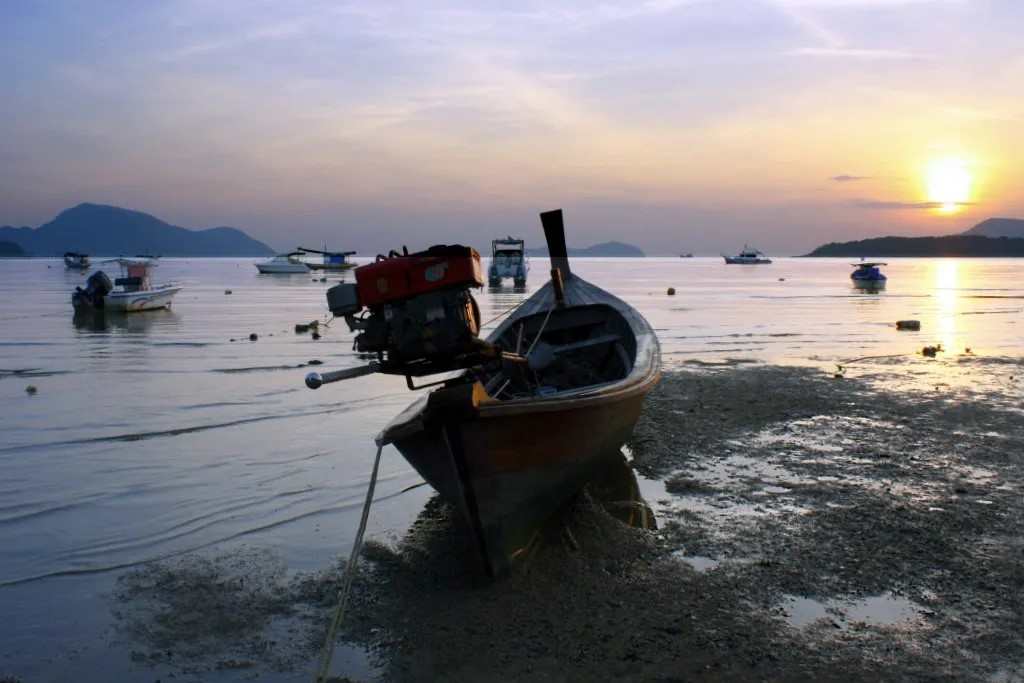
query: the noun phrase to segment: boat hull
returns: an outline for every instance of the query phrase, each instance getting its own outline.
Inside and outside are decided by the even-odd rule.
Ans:
[[[725,264],[750,265],[772,264],[772,260],[765,258],[750,258],[734,257],[724,256]]]
[[[103,298],[102,306],[98,308],[94,306],[83,297],[72,297],[72,302],[76,310],[102,310],[112,312],[122,312],[127,313],[154,310],[167,309],[171,307],[173,298],[181,287],[168,287],[155,290],[145,290],[134,292],[111,292]]]
[[[645,398],[660,378],[660,351],[657,338],[647,321],[628,304],[574,275],[563,284],[566,309],[587,310],[600,315],[618,315],[629,328],[635,341],[629,373],[621,379],[557,393],[502,400],[489,395],[480,382],[456,381],[421,398],[393,420],[377,438],[379,444],[393,443],[405,458],[440,495],[454,505],[472,528],[488,574],[505,574],[547,520],[581,490],[594,468],[607,454],[617,452],[632,434]],[[554,287],[549,282],[534,294],[487,338],[495,342],[530,317],[545,316],[556,306]]]
[[[260,263],[255,266],[261,274],[294,274],[307,273],[311,270],[306,264],[299,264],[295,265],[291,264],[286,265],[280,264],[264,264]]]
[[[461,513],[473,528],[488,574],[501,575],[521,556],[545,521],[564,506],[583,486],[609,453],[618,452],[631,434],[640,415],[644,398],[657,381],[655,374],[649,380],[613,395],[539,402],[534,405],[466,405],[460,410],[445,400],[443,410],[432,411],[428,404],[417,429],[394,440],[395,446],[424,479]],[[442,418],[454,412],[468,415],[459,421]]]
[[[355,267],[355,264],[346,262],[341,264],[334,264],[312,263],[307,264],[310,270],[336,271],[334,272],[350,270]]]

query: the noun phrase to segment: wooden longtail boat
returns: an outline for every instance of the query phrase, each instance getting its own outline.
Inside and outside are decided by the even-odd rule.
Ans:
[[[394,444],[404,457],[468,521],[482,554],[486,570],[493,575],[505,573],[544,522],[578,493],[602,458],[621,449],[636,424],[645,397],[660,376],[660,351],[656,335],[646,320],[630,305],[570,272],[560,210],[541,214],[551,257],[553,279],[522,304],[487,339],[531,359],[529,367],[508,366],[485,373],[467,373],[420,399],[395,418],[377,437],[378,444]]]

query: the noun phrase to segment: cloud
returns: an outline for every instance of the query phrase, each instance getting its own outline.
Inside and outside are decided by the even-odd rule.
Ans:
[[[791,56],[810,56],[830,58],[841,58],[867,60],[923,60],[925,56],[899,50],[850,48],[838,47],[830,47],[828,48],[799,48],[786,52]]]
[[[830,179],[837,182],[850,182],[854,181],[867,180],[872,178],[868,176],[862,176],[845,174],[841,174],[831,177]]]
[[[952,205],[958,207],[975,205],[975,202],[953,202],[947,203],[930,201],[922,202],[909,202],[887,201],[868,199],[857,199],[849,204],[858,208],[871,209],[894,209],[898,210],[907,209],[941,209]]]

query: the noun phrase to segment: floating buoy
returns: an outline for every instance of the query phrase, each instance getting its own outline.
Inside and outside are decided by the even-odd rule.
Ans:
[[[916,320],[901,320],[896,322],[896,326],[897,330],[919,331],[921,326],[920,321]]]
[[[226,289],[224,293],[226,295],[230,295],[232,294],[232,290],[230,289]]]
[[[249,336],[249,340],[251,341],[255,341],[258,339],[258,335],[255,333],[251,333]]]
[[[676,295],[676,291],[674,287],[669,287],[667,290],[667,295],[672,296]]]
[[[32,385],[28,385],[25,389],[25,392],[30,395],[35,395],[38,391],[36,386]]]

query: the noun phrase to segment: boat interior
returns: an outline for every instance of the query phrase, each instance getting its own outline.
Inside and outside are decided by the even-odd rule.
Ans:
[[[628,323],[616,309],[606,304],[590,304],[533,314],[514,320],[495,342],[505,350],[529,357],[529,365],[504,363],[501,368],[481,378],[484,388],[493,399],[506,400],[556,395],[611,383],[625,378],[632,370],[637,347],[636,339]]]

